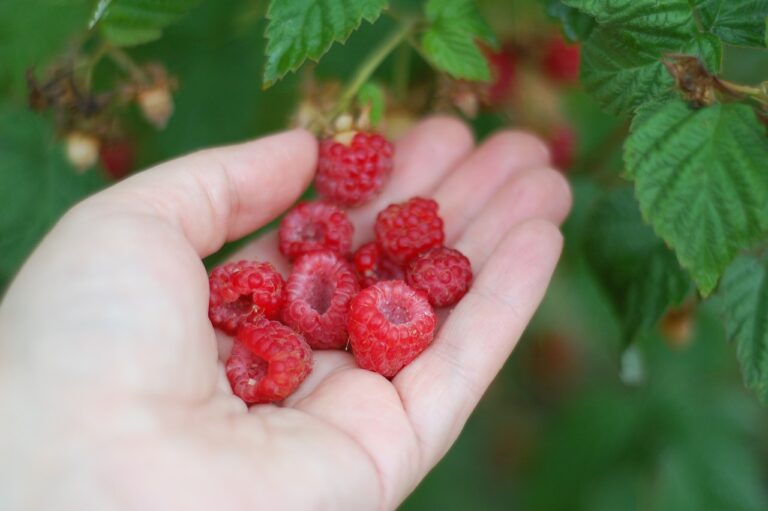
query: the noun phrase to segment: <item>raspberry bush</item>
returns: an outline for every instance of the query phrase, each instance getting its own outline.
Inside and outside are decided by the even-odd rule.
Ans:
[[[437,209],[397,206],[380,216],[376,232],[354,234],[346,213],[372,203],[397,170],[397,139],[417,118],[437,112],[462,116],[480,139],[498,128],[513,127],[534,131],[549,144],[554,166],[566,173],[574,192],[574,210],[564,229],[566,244],[562,265],[542,310],[456,448],[403,508],[408,509],[463,508],[544,510],[691,509],[767,510],[765,412],[757,403],[768,403],[768,255],[768,0],[286,0],[227,2],[208,0],[41,0],[0,2],[0,291],[4,288],[41,237],[71,204],[132,172],[201,147],[236,142],[290,126],[306,127],[322,141],[317,179],[303,202],[327,207],[300,207],[284,218],[278,246],[293,264],[282,275],[265,260],[225,264],[238,241],[211,257],[211,324],[237,340],[226,370],[234,392],[249,403],[279,402],[297,389],[312,368],[312,349],[357,349],[358,365],[392,376],[432,341],[433,306],[453,304],[471,283],[471,265],[446,248]],[[397,326],[374,316],[369,305],[378,299],[399,305],[390,312],[421,311],[419,317],[390,316],[411,325],[409,344],[388,350],[372,342],[398,335]],[[448,285],[439,283],[444,275],[458,276]]]

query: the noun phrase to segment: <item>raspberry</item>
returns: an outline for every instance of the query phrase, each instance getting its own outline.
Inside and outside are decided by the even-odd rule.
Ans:
[[[159,83],[142,91],[138,95],[137,100],[141,111],[145,119],[157,129],[164,129],[173,113],[174,109],[174,102],[168,84],[164,83]]]
[[[580,46],[577,44],[568,44],[561,36],[556,36],[550,40],[545,49],[542,65],[545,72],[552,80],[561,83],[575,82],[579,78],[580,55]]]
[[[284,300],[284,282],[282,276],[271,264],[262,262],[240,261],[216,267],[211,273],[209,280],[210,289],[209,318],[214,325],[232,336],[251,313],[262,314],[271,320],[278,316]]]
[[[226,363],[226,373],[234,394],[249,404],[277,402],[281,401],[294,392],[312,370],[312,356],[311,349],[299,334],[276,321],[259,318],[254,322],[245,323],[239,330],[231,353]]]
[[[442,307],[454,305],[465,295],[472,281],[472,271],[470,261],[460,252],[454,249],[443,247],[438,247],[418,256],[411,261],[406,271],[406,281],[413,288],[424,292],[432,305],[436,307]]]
[[[350,264],[332,251],[306,253],[297,259],[286,286],[286,301],[283,311],[283,322],[303,334],[311,347],[317,349],[344,348],[347,342],[347,327],[348,307],[351,299],[359,290],[359,285]]]
[[[566,124],[564,124],[555,128],[551,134],[548,142],[552,158],[553,164],[559,169],[564,170],[568,170],[573,164],[576,141],[576,134],[572,127]]]
[[[115,139],[117,140],[106,141],[101,145],[99,153],[101,164],[111,178],[118,180],[127,175],[134,168],[135,158],[135,147],[132,141],[128,139]]]
[[[283,218],[280,224],[279,233],[279,250],[286,256],[292,260],[301,255],[310,252],[320,250],[330,250],[341,255],[347,254],[351,248],[354,229],[345,212],[333,205],[323,202],[310,202],[299,204]]]
[[[443,221],[438,215],[438,205],[434,200],[415,197],[404,203],[391,205],[378,214],[374,227],[377,242],[382,249],[391,259],[400,264],[406,263],[415,256],[431,248],[442,245],[444,240]]]
[[[380,281],[387,280],[404,280],[404,272],[401,266],[383,253],[376,243],[370,242],[360,247],[355,253],[353,257],[353,264],[357,273],[361,286],[365,288]]]
[[[504,49],[496,51],[486,46],[481,46],[491,71],[492,80],[491,84],[487,86],[487,100],[490,105],[497,105],[501,104],[513,94],[517,74],[516,69],[517,65],[515,55],[510,49]]]
[[[355,132],[349,144],[338,141],[344,134],[320,141],[318,164],[315,185],[320,196],[334,203],[349,207],[363,205],[379,193],[392,170],[394,149],[393,145],[381,135],[377,133]]]
[[[349,316],[349,336],[353,354],[359,367],[377,372],[388,378],[392,378],[406,365],[416,358],[432,341],[436,325],[436,316],[424,294],[409,287],[404,281],[394,280],[379,282],[361,291],[351,302]]]
[[[65,142],[65,150],[67,159],[74,167],[80,174],[97,163],[98,158],[100,141],[93,135],[87,133],[76,131],[67,134]]]

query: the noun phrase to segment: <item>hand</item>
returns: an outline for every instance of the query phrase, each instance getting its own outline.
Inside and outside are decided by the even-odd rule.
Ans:
[[[388,204],[421,194],[436,198],[446,225],[446,241],[470,257],[476,277],[472,288],[443,323],[432,345],[391,381],[356,367],[349,352],[316,351],[314,372],[284,405],[247,407],[231,393],[216,351],[226,350],[227,339],[218,339],[207,318],[208,282],[201,258],[266,224],[288,208],[311,182],[318,148],[312,136],[297,130],[239,145],[202,151],[143,172],[77,205],[58,223],[21,270],[0,308],[0,508],[5,509],[110,510],[394,509],[452,445],[476,404],[509,355],[542,298],[562,248],[558,226],[571,207],[567,182],[549,167],[547,151],[541,142],[524,133],[502,132],[475,149],[468,129],[455,120],[434,118],[421,123],[398,143],[395,173],[385,192],[373,203],[352,212],[359,244],[370,230],[376,212]],[[274,233],[268,233],[233,257],[276,261],[287,277],[287,266],[277,252]]]

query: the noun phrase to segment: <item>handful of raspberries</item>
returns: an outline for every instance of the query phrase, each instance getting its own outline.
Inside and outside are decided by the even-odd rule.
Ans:
[[[387,207],[377,215],[374,228],[375,240],[352,251],[354,227],[341,207],[357,207],[379,194],[393,169],[394,146],[378,133],[356,132],[321,140],[315,184],[321,200],[299,204],[284,217],[279,228],[279,251],[294,264],[287,282],[270,262],[240,260],[217,267],[210,274],[209,318],[214,326],[236,338],[225,369],[234,393],[249,404],[280,402],[296,390],[312,370],[312,350],[350,348],[358,365],[391,379],[433,342],[437,321],[433,307],[450,307],[459,301],[473,281],[470,261],[458,251],[444,246],[443,224],[436,201],[418,197]]]

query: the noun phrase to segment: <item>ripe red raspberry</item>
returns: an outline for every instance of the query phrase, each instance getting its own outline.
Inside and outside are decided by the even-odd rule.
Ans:
[[[120,179],[124,177],[133,170],[135,162],[135,146],[132,140],[126,139],[119,139],[115,140],[106,141],[101,145],[99,153],[101,164],[110,177],[116,180]]]
[[[349,316],[349,338],[354,356],[359,367],[377,372],[388,378],[392,378],[406,365],[416,358],[432,341],[436,325],[436,316],[424,294],[409,287],[404,281],[394,280],[379,282],[361,291],[351,302]]]
[[[384,254],[375,242],[370,242],[360,247],[355,253],[353,257],[353,264],[357,273],[361,286],[364,288],[384,280],[404,280],[404,272],[402,267]]]
[[[574,161],[574,155],[576,143],[576,134],[572,127],[566,124],[564,124],[555,128],[551,134],[548,143],[552,157],[552,161],[556,168],[566,171],[571,167]]]
[[[213,269],[209,278],[210,292],[209,317],[213,325],[229,334],[233,335],[250,314],[262,314],[271,320],[278,316],[284,300],[284,281],[278,271],[269,263],[250,261],[240,261],[223,265]]]
[[[491,71],[492,81],[487,88],[487,100],[490,105],[499,105],[511,97],[514,91],[517,74],[517,64],[515,55],[511,49],[505,48],[498,51],[492,49],[486,46],[481,46]]]
[[[359,284],[351,266],[347,261],[330,251],[307,253],[297,259],[286,285],[286,301],[283,311],[283,322],[303,334],[311,347],[317,349],[344,348],[347,342],[347,322],[349,302],[359,291]]]
[[[418,256],[411,261],[406,270],[406,281],[413,288],[424,292],[432,305],[436,307],[444,307],[456,304],[466,293],[472,281],[472,271],[470,261],[459,251],[445,247],[438,247]]]
[[[312,370],[312,351],[300,334],[276,321],[259,318],[254,322],[246,322],[239,330],[231,353],[226,363],[226,373],[234,394],[249,404],[277,402],[281,401],[295,391]]]
[[[433,247],[441,246],[444,240],[443,221],[438,215],[438,205],[434,200],[415,197],[404,203],[391,205],[378,214],[374,228],[377,242],[384,252],[397,263],[404,264],[417,255]]]
[[[299,204],[284,217],[280,224],[279,233],[279,250],[286,256],[292,260],[301,255],[309,252],[321,250],[329,250],[342,255],[348,254],[351,249],[353,232],[354,228],[344,211],[331,204],[323,202],[308,202]]]
[[[577,44],[569,44],[561,36],[556,36],[550,40],[545,49],[542,65],[545,73],[553,80],[561,83],[565,83],[577,81],[579,76],[580,58],[580,46]]]
[[[336,204],[352,207],[366,203],[380,192],[393,167],[394,146],[379,133],[356,132],[348,145],[338,140],[347,134],[341,134],[334,138],[325,139],[320,142],[318,164],[315,185],[320,196]]]

